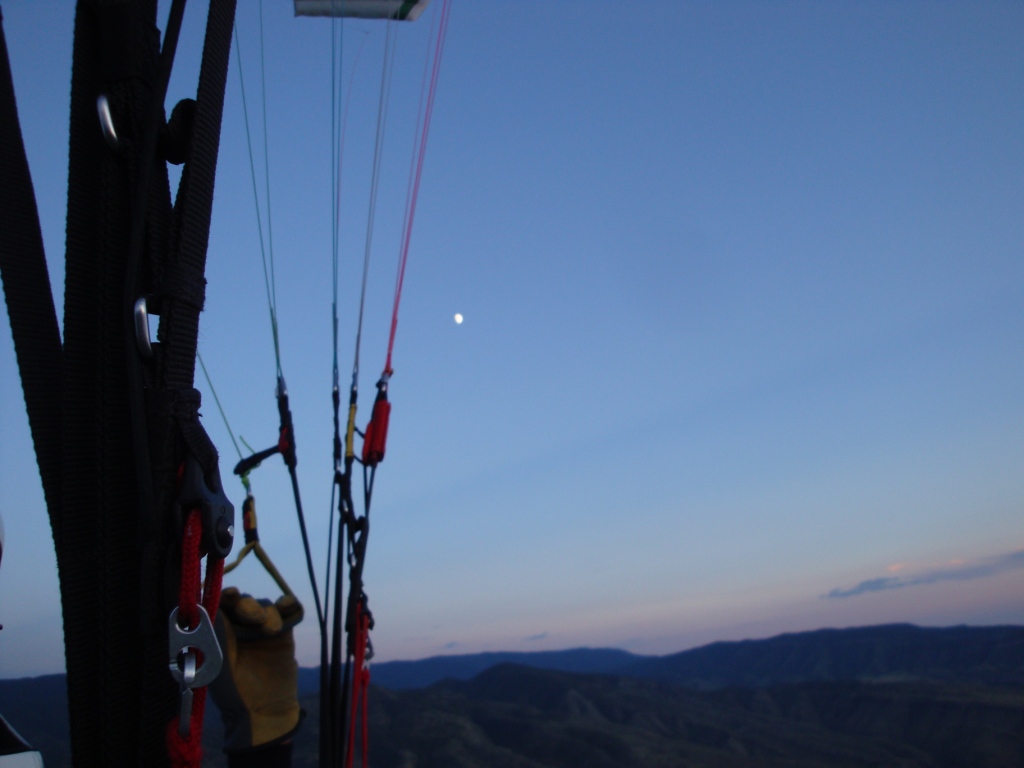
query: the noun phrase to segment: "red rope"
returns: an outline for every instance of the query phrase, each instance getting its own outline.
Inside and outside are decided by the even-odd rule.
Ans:
[[[353,699],[352,716],[350,721],[345,763],[345,768],[352,768],[354,755],[357,712],[361,717],[361,728],[362,742],[361,751],[362,767],[367,768],[368,762],[368,692],[370,680],[370,671],[366,661],[366,651],[368,643],[370,617],[368,613],[364,612],[362,602],[357,604],[357,623],[356,644],[354,660]]]
[[[186,520],[182,544],[182,562],[178,609],[179,619],[190,630],[199,625],[199,613],[197,607],[201,603],[212,621],[215,620],[220,597],[224,565],[223,558],[208,558],[205,581],[200,592],[200,543],[202,536],[202,522],[199,510],[192,510]],[[201,739],[206,697],[206,687],[193,689],[193,700],[189,726],[189,736],[184,740],[179,733],[179,714],[167,726],[166,739],[171,765],[175,768],[200,768],[202,757]],[[197,664],[202,665],[202,656],[198,653]]]
[[[418,147],[414,147],[413,175],[410,190],[407,194],[406,216],[403,228],[402,241],[395,291],[387,355],[384,372],[389,375],[392,371],[392,357],[398,319],[398,313],[401,297],[412,230],[431,120],[450,11],[450,0],[444,0],[441,12],[436,41],[433,48],[433,56],[426,107],[421,126],[417,131]]]
[[[363,683],[362,702],[362,738],[363,742],[362,761],[362,768],[367,768],[368,764],[368,691],[370,679],[370,673],[367,667],[362,674]]]

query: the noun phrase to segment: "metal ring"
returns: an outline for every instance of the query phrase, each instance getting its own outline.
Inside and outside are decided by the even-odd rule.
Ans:
[[[101,128],[105,139],[108,145],[111,149],[116,151],[119,146],[119,140],[115,129],[108,99],[105,95],[101,94],[97,99],[97,109]]]
[[[150,334],[148,318],[148,311],[146,298],[142,297],[135,302],[134,309],[134,323],[137,347],[142,357],[147,360],[151,360],[153,356],[153,351],[150,339]]]
[[[217,678],[223,662],[223,654],[216,637],[215,631],[209,616],[202,605],[197,605],[199,620],[197,627],[191,630],[181,628],[177,623],[179,611],[178,607],[174,608],[169,617],[168,653],[169,669],[172,676],[179,684],[185,683],[185,671],[179,665],[179,656],[189,648],[193,648],[203,653],[203,663],[196,669],[190,687],[204,687]]]

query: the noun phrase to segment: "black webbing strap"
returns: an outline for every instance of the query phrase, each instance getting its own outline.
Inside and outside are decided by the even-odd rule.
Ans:
[[[207,473],[216,467],[216,453],[195,417],[183,418],[168,404],[199,396],[193,387],[200,312],[205,300],[205,268],[221,122],[235,7],[235,0],[211,0],[203,56],[192,123],[192,139],[176,198],[169,251],[158,290],[161,305],[159,335],[162,351],[156,366],[155,430],[160,444],[154,455],[154,471],[159,478],[172,476],[182,456],[182,440],[188,443],[194,455],[198,445],[209,445],[209,451],[199,451],[196,457]],[[168,510],[172,500],[165,486],[161,509]]]
[[[165,479],[158,505],[164,516],[173,516],[177,488],[165,481],[173,477],[186,454],[196,458],[206,476],[217,471],[218,455],[198,418],[199,392],[193,388],[200,313],[205,299],[205,269],[221,121],[236,0],[211,0],[196,98],[191,121],[191,140],[175,203],[167,257],[163,265],[161,277],[155,289],[160,303],[159,354],[156,359],[154,391],[149,400],[154,448],[153,457],[155,477]]]
[[[71,91],[64,353],[47,275],[33,192],[21,138],[5,45],[0,82],[0,261],[24,390],[57,551],[63,612],[73,761],[76,766],[166,765],[165,729],[178,704],[178,691],[167,672],[165,611],[171,604],[159,586],[173,583],[174,491],[177,462],[192,454],[206,471],[216,468],[216,452],[198,420],[198,397],[192,382],[223,100],[235,0],[212,1],[193,120],[179,121],[170,132],[162,126],[162,93],[171,56],[160,57],[155,0],[79,0],[76,11]],[[155,290],[164,287],[158,372],[133,369],[129,298],[133,284]],[[157,138],[167,154],[188,156],[173,219],[164,158],[153,156]],[[107,97],[118,139],[116,147],[105,142],[95,107],[99,95]],[[153,467],[140,449],[138,422],[148,412],[162,429],[149,435]],[[152,476],[158,498],[156,514],[146,514],[143,488]],[[138,409],[140,386],[146,389],[144,411]],[[176,0],[171,14],[179,19],[183,0]]]
[[[26,405],[55,543],[59,548],[60,526],[62,411],[62,354],[60,334],[50,286],[35,198],[20,128],[2,21],[0,12],[0,181],[0,267],[18,364],[21,374]]]
[[[130,234],[124,273],[123,314],[126,366],[136,479],[138,486],[140,601],[138,612],[140,640],[143,655],[140,685],[140,729],[150,736],[140,742],[139,764],[162,763],[164,752],[157,736],[175,708],[177,691],[167,683],[167,650],[166,627],[167,607],[174,599],[168,585],[179,581],[175,571],[179,558],[167,556],[174,544],[168,535],[168,527],[157,507],[146,403],[146,389],[152,386],[152,376],[139,352],[132,314],[136,299],[151,291],[163,268],[163,261],[169,249],[172,204],[164,152],[159,151],[165,131],[164,104],[186,0],[172,0],[155,80],[141,122],[141,132],[134,164]]]
[[[153,390],[147,397],[154,478],[157,488],[159,517],[166,524],[176,524],[177,489],[173,481],[182,462],[189,456],[197,461],[205,476],[219,486],[218,455],[199,419],[199,392],[193,388],[200,313],[205,299],[205,270],[222,115],[236,0],[210,0],[202,60],[194,107],[189,106],[191,140],[185,153],[185,162],[174,205],[164,261],[155,270],[153,291],[160,307],[159,350],[151,372]]]
[[[158,661],[140,638],[139,612],[143,602],[140,579],[142,530],[125,350],[129,341],[124,302],[124,279],[144,136],[160,52],[154,0],[82,0],[77,5],[72,72],[65,304],[65,359],[64,546],[59,550],[73,759],[76,766],[165,764],[163,726],[175,705],[175,685],[167,679],[165,651],[161,679],[153,667]],[[96,101],[100,94],[107,96],[120,143],[116,151],[105,142],[97,120]],[[167,681],[148,688],[150,680]]]
[[[43,252],[33,193],[21,139],[5,46],[0,76],[0,262],[29,415],[57,551],[62,600],[73,763],[77,767],[167,765],[165,728],[178,706],[178,690],[167,671],[166,619],[176,567],[173,563],[175,473],[185,454],[196,457],[205,470],[216,466],[216,453],[198,419],[198,399],[192,381],[224,90],[235,0],[212,0],[199,85],[193,119],[179,120],[170,130],[163,126],[161,83],[170,58],[161,59],[156,0],[79,0],[76,10],[71,94],[64,339],[63,353]],[[133,284],[146,293],[168,288],[161,305],[161,352],[149,369],[134,366],[129,302]],[[160,156],[188,159],[173,216],[164,158],[153,154],[154,135]],[[96,111],[99,95],[107,97],[118,141],[105,142]],[[153,481],[156,511],[147,515],[143,485],[148,475]],[[140,433],[149,444],[152,467],[138,448]],[[139,389],[144,389],[144,410],[131,409],[133,389],[137,407]],[[136,428],[145,416],[157,431]],[[176,0],[171,15],[180,14],[184,0]]]

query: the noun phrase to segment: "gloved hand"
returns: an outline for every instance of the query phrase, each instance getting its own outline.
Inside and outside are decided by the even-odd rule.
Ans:
[[[297,729],[303,715],[298,703],[298,673],[292,629],[303,617],[303,607],[294,596],[285,595],[272,604],[269,600],[258,600],[232,587],[223,590],[215,625],[217,636],[224,654],[224,664],[218,677],[210,686],[210,693],[222,714],[225,730],[225,751],[231,754],[288,741]]]

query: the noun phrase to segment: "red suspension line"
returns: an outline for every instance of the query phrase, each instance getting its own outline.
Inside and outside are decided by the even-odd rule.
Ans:
[[[195,509],[189,512],[186,518],[182,542],[182,563],[178,610],[180,619],[189,629],[198,626],[200,619],[197,606],[202,605],[209,617],[211,622],[215,621],[220,598],[224,565],[224,559],[208,556],[205,580],[200,579],[202,553],[200,547],[202,535],[202,524],[200,512]],[[166,739],[171,765],[175,768],[199,768],[202,758],[201,739],[207,689],[204,685],[194,689],[189,726],[189,735],[184,739],[179,732],[179,716],[175,716],[167,728]]]
[[[398,315],[412,230],[434,103],[450,10],[450,0],[444,0],[441,12],[430,75],[426,104],[421,125],[418,129],[417,136],[418,142],[414,141],[414,162],[408,194],[396,283],[387,355],[384,373],[390,375],[392,368],[392,357],[397,326]]]

